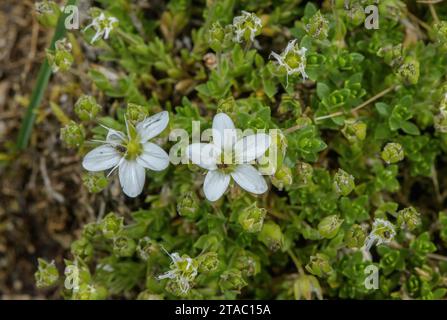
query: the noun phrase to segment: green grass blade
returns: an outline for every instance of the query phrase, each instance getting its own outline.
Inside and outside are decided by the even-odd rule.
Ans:
[[[22,122],[17,141],[17,147],[20,151],[27,147],[33,128],[34,123],[37,115],[36,111],[41,102],[48,84],[52,71],[47,59],[45,59],[39,71],[36,84],[32,93],[30,103],[27,108],[25,116]],[[57,41],[64,37],[66,31],[65,26],[65,20],[68,15],[62,12],[59,18],[53,38],[50,45],[50,49],[54,50],[56,41]],[[69,0],[66,5],[75,5],[77,1],[75,0]]]

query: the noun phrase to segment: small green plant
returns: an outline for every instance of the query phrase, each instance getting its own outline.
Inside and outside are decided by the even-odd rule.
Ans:
[[[64,273],[59,278],[55,264],[40,260],[36,278],[38,287],[60,285],[62,296],[71,299],[100,299],[121,297],[141,299],[325,299],[443,299],[447,293],[447,215],[445,211],[447,183],[447,78],[446,6],[429,4],[394,0],[382,0],[378,6],[378,28],[365,29],[365,7],[373,1],[350,1],[353,6],[346,8],[343,1],[310,1],[248,1],[226,0],[194,2],[187,0],[161,1],[162,5],[149,14],[129,0],[99,1],[82,30],[72,32],[70,37],[99,53],[94,61],[84,55],[74,63],[64,44],[48,53],[59,71],[76,68],[79,61],[89,66],[87,80],[97,90],[75,97],[74,118],[61,129],[61,139],[83,157],[83,186],[93,193],[104,192],[117,174],[131,217],[111,213],[84,226],[80,238],[71,245],[71,257],[66,257]],[[364,285],[370,265],[379,268],[377,289]],[[18,144],[25,146],[26,133]]]

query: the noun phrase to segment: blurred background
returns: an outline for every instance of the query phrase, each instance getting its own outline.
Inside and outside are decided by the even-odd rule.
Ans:
[[[62,259],[67,256],[70,243],[76,238],[82,225],[95,219],[97,214],[103,212],[108,205],[105,201],[107,194],[91,195],[82,187],[80,158],[71,150],[64,147],[59,140],[61,123],[56,115],[55,109],[71,116],[74,100],[81,91],[81,84],[74,77],[70,79],[70,74],[53,76],[40,107],[33,133],[28,147],[24,152],[16,153],[14,147],[21,121],[29,101],[39,68],[45,56],[45,49],[51,41],[53,30],[43,29],[37,22],[34,11],[34,0],[0,0],[0,7],[0,258],[0,299],[13,299],[54,298],[59,297],[54,290],[37,290],[34,283],[34,276],[38,257],[56,261],[56,265],[62,266]],[[112,207],[117,212],[126,210],[121,204],[123,199],[117,196]]]

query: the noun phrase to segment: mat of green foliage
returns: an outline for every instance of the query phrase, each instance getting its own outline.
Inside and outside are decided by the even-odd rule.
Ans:
[[[138,199],[139,208],[129,218],[111,212],[84,226],[63,267],[41,258],[35,278],[38,287],[58,286],[62,297],[77,299],[104,299],[108,298],[147,299],[443,299],[447,293],[447,192],[447,80],[447,1],[372,1],[179,0],[163,1],[99,0],[77,30],[72,30],[47,53],[53,72],[74,72],[89,59],[90,69],[80,79],[93,82],[95,90],[84,94],[73,107],[75,115],[61,131],[61,139],[84,158],[85,173],[82,182],[92,192],[102,192],[118,181],[118,173],[98,172],[102,162],[87,164],[92,151],[103,142],[124,139],[125,145],[108,145],[123,153],[124,161],[137,159],[142,154],[141,123],[155,115],[170,119],[152,141],[167,153],[179,144],[168,137],[177,128],[193,134],[193,121],[200,121],[201,130],[211,128],[214,119],[224,117],[241,129],[279,129],[279,135],[270,139],[269,148],[277,148],[280,156],[263,178],[269,190],[260,192],[233,181],[218,200],[204,193],[205,168],[194,164],[169,164],[153,170],[142,169],[142,191],[127,184],[119,172],[124,195],[132,209]],[[47,2],[40,4],[38,13],[41,23],[55,26],[60,9]],[[127,134],[118,138],[117,130]]]

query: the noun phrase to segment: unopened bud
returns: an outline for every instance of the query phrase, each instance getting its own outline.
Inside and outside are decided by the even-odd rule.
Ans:
[[[365,139],[367,126],[365,122],[359,121],[345,121],[345,125],[343,129],[342,128],[342,133],[349,142],[352,143],[359,141],[363,141]]]
[[[329,21],[322,15],[320,11],[317,11],[310,19],[308,24],[306,26],[306,30],[309,35],[314,38],[319,40],[323,40],[327,38],[328,37],[329,25]]]
[[[150,258],[152,256],[159,253],[160,251],[160,247],[157,242],[156,242],[148,237],[142,237],[138,242],[136,249],[137,254],[139,258],[147,262]]]
[[[329,257],[326,255],[321,253],[317,253],[316,255],[310,257],[310,259],[309,263],[305,266],[306,270],[316,276],[321,277],[319,278],[325,277],[331,274],[333,270],[331,266],[329,261]]]
[[[115,213],[109,213],[109,214],[105,216],[101,222],[99,223],[99,227],[103,234],[105,238],[110,239],[112,239],[116,237],[121,232],[123,228],[124,220],[122,217],[118,217]]]
[[[85,131],[83,126],[73,121],[70,121],[65,127],[61,128],[60,135],[61,140],[64,141],[65,144],[70,147],[79,147],[84,143],[85,137]]]
[[[83,184],[87,189],[90,193],[98,193],[105,189],[108,185],[108,181],[103,172],[87,172],[82,175],[82,180]]]
[[[381,155],[382,158],[387,164],[396,163],[403,160],[404,158],[404,151],[402,146],[398,143],[387,143],[382,152]]]
[[[144,120],[148,115],[148,111],[147,107],[139,105],[132,103],[128,103],[127,105],[126,114],[126,118],[130,121],[134,123],[140,122]]]
[[[364,244],[365,240],[367,236],[365,229],[360,225],[356,224],[353,224],[347,231],[345,235],[344,241],[347,247],[352,248],[361,248]]]
[[[303,299],[310,300],[312,299],[312,295],[315,294],[320,301],[322,298],[322,293],[320,285],[317,279],[313,276],[310,275],[300,274],[294,284],[294,294],[296,299],[299,300]]]
[[[197,259],[199,271],[200,272],[208,273],[217,270],[218,267],[220,262],[218,256],[219,255],[215,252],[208,252],[199,256]]]
[[[190,191],[183,195],[177,204],[177,210],[180,216],[186,217],[191,219],[195,219],[198,216],[199,212],[199,202],[194,192]]]
[[[75,257],[79,258],[84,261],[88,261],[92,258],[94,249],[93,246],[90,241],[86,238],[82,237],[71,244],[71,252]]]
[[[271,180],[273,185],[280,190],[283,190],[285,186],[286,187],[291,185],[293,181],[292,172],[290,168],[284,165],[280,168],[280,169],[276,171],[275,175],[273,176]]]
[[[340,219],[338,215],[331,215],[322,219],[318,225],[318,230],[321,236],[324,238],[330,239],[335,237],[339,230],[343,222],[343,219]]]
[[[119,236],[114,238],[113,245],[113,252],[116,256],[121,257],[131,257],[134,253],[136,249],[136,244],[134,240],[126,236]]]
[[[95,98],[92,96],[86,95],[82,95],[77,101],[74,108],[76,114],[79,118],[80,120],[85,121],[89,121],[94,119],[101,110],[102,108],[98,103],[97,105]]]
[[[57,3],[53,1],[43,0],[45,1],[40,1],[35,3],[35,7],[36,15],[38,21],[42,26],[47,27],[52,27],[50,28],[56,27],[59,16],[61,12]]]
[[[36,271],[35,276],[36,286],[39,288],[43,288],[51,286],[55,284],[59,278],[59,273],[55,265],[55,264],[54,260],[50,262],[45,261],[44,259],[38,258],[38,270]]]
[[[242,271],[243,276],[253,276],[259,273],[261,270],[260,260],[258,256],[246,250],[242,249],[241,250],[237,250],[234,254],[233,266],[237,269]]]
[[[240,270],[234,269],[229,269],[221,274],[219,281],[219,285],[222,291],[225,292],[231,290],[235,290],[239,291],[240,290],[247,285],[247,283],[244,279]]]
[[[397,212],[397,224],[398,224],[400,228],[405,228],[409,230],[413,230],[421,224],[421,222],[420,213],[413,207],[409,207],[401,210]]]
[[[404,83],[412,85],[417,84],[417,83],[419,79],[420,70],[420,66],[419,61],[416,60],[411,58],[407,58],[403,64],[401,65],[397,71],[398,76],[401,78]]]
[[[239,223],[246,232],[252,233],[256,233],[261,231],[264,221],[266,214],[266,209],[257,207],[255,203],[254,204],[243,210],[240,214],[238,218]]]
[[[275,251],[282,247],[284,239],[283,238],[283,234],[280,227],[275,223],[273,221],[269,221],[265,223],[264,223],[263,227],[261,231],[258,236],[259,241],[260,241],[266,245],[271,251]]]
[[[353,190],[355,188],[354,177],[343,170],[339,169],[335,175],[334,177],[333,186],[336,193],[340,195],[345,196],[349,195]]]
[[[70,43],[64,38],[57,41],[55,45],[55,50],[47,50],[47,58],[50,65],[54,73],[61,71],[63,72],[69,70],[74,60],[71,51],[72,48]]]

